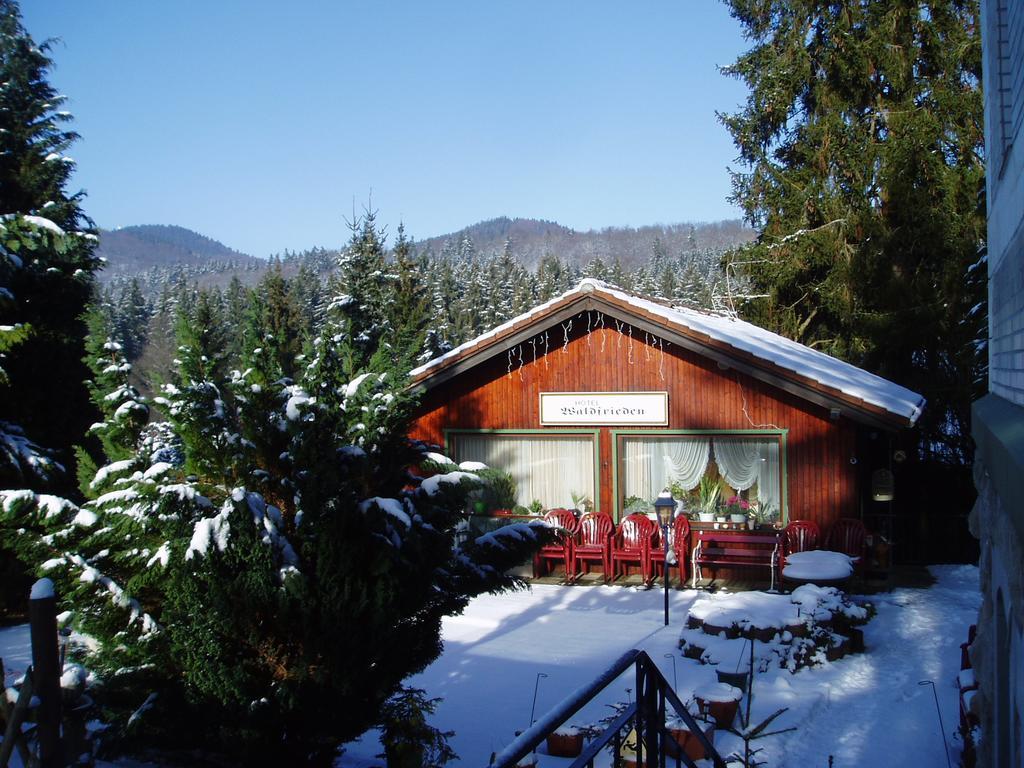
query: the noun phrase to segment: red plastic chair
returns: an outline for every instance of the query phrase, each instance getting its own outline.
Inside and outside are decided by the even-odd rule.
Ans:
[[[826,550],[841,552],[854,559],[855,570],[863,571],[866,558],[866,531],[864,525],[859,519],[849,518],[841,518],[831,525],[826,541]]]
[[[684,514],[676,517],[669,535],[669,544],[675,555],[681,583],[685,584],[688,574],[690,555],[690,525],[689,520]],[[660,526],[656,526],[656,536],[649,555],[652,579],[656,574],[656,565],[665,561],[664,545],[660,540]]]
[[[658,527],[644,514],[631,514],[621,521],[615,534],[611,552],[613,579],[618,577],[620,563],[623,567],[623,572],[628,572],[628,565],[634,563],[639,564],[643,581],[648,584],[652,578],[650,557],[651,547]]]
[[[564,567],[566,580],[570,581],[572,574],[573,544],[579,523],[574,514],[568,509],[555,509],[545,513],[544,520],[557,529],[555,541],[541,547],[534,557],[533,571],[535,578],[546,571],[546,564],[551,561],[561,563]]]
[[[794,553],[815,550],[819,548],[820,530],[815,522],[807,520],[796,520],[789,523],[782,533],[783,558]]]
[[[598,562],[602,565],[605,582],[611,578],[611,542],[615,529],[614,520],[606,513],[597,512],[585,515],[580,519],[575,540],[573,546],[573,570],[572,577],[574,581],[577,577],[577,564],[582,564],[585,574],[588,563]]]

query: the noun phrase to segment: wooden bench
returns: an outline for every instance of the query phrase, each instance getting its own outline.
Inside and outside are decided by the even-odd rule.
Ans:
[[[761,567],[769,569],[772,591],[774,587],[781,556],[780,536],[775,532],[755,533],[709,530],[697,530],[692,532],[696,543],[692,552],[692,587],[696,588],[697,583],[702,577],[701,566],[744,567]]]

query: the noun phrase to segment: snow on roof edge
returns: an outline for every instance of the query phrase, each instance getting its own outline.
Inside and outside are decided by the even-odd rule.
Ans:
[[[591,278],[585,278],[575,287],[410,371],[411,379],[420,379],[446,364],[514,328],[523,325],[557,305],[578,295],[601,294],[656,315],[669,323],[681,326],[783,369],[794,373],[906,419],[913,426],[926,404],[922,395],[856,366],[728,314],[678,307],[672,307],[628,293],[613,285]]]

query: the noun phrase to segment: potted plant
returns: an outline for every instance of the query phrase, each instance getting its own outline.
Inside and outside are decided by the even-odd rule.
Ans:
[[[732,523],[737,524],[743,524],[747,522],[750,505],[746,500],[734,495],[727,500],[725,504],[725,509]]]
[[[483,485],[480,491],[480,498],[486,506],[487,512],[491,514],[501,513],[508,514],[517,504],[517,486],[511,474],[502,470],[494,468],[487,468],[476,473],[479,477]]]
[[[634,514],[638,513],[645,514],[651,505],[644,499],[638,496],[630,496],[625,499],[624,504],[624,514]]]
[[[716,479],[705,476],[701,481],[699,487],[698,502],[698,518],[700,522],[713,522],[720,497],[720,487]]]
[[[570,493],[573,504],[573,508],[579,513],[584,513],[588,511],[588,507],[592,505],[588,497],[585,493],[580,493],[573,491]]]

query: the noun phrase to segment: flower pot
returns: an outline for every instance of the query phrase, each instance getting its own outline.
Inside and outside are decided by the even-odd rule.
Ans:
[[[680,750],[692,760],[703,760],[706,756],[706,748],[681,720],[676,719],[666,723],[666,729],[670,738],[665,741],[664,752],[670,757],[677,757]],[[696,723],[703,731],[707,739],[713,744],[714,740],[715,722],[697,719]]]
[[[711,715],[720,727],[729,728],[734,721],[743,692],[741,689],[727,683],[720,682],[699,687],[694,693],[695,698],[700,711]]]
[[[716,674],[720,683],[725,683],[739,689],[743,692],[747,691],[748,674],[745,672],[728,672],[720,670],[716,670]]]
[[[698,518],[699,522],[709,523],[714,521],[715,517],[714,513],[704,512],[698,513]]]
[[[741,524],[746,523],[748,518],[745,514],[730,514],[730,522],[737,524]]]
[[[549,755],[560,757],[576,757],[581,753],[584,741],[584,734],[575,728],[563,728],[555,731],[547,736],[547,750]]]

